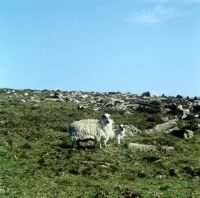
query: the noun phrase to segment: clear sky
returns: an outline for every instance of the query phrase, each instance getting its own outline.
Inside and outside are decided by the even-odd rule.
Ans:
[[[59,87],[66,91],[78,90],[83,91],[97,91],[101,92],[114,91],[129,92],[139,94],[148,91],[152,92],[158,96],[164,94],[172,96],[180,95],[185,96],[200,96],[200,0],[0,0],[0,88],[27,89],[27,88],[40,90],[45,89],[54,90]]]

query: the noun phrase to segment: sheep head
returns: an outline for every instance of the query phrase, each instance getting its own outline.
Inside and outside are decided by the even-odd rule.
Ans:
[[[120,123],[119,127],[121,131],[121,133],[119,133],[123,136],[121,137],[124,137],[125,125],[121,124]]]
[[[99,121],[102,125],[106,125],[111,123],[111,125],[113,121],[112,120],[110,117],[110,114],[103,114],[100,119]]]

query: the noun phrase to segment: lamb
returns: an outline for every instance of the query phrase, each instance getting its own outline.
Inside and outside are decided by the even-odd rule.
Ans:
[[[112,141],[117,140],[118,144],[120,144],[120,139],[124,139],[123,138],[125,134],[124,135],[125,127],[123,124],[120,124],[118,128],[113,130],[111,134],[110,132],[108,135],[108,139],[107,137],[106,143],[108,140],[114,140]]]
[[[105,141],[104,142],[105,147],[107,147],[106,140],[109,139],[107,134],[111,134],[112,130],[113,120],[111,119],[109,114],[103,114],[99,120],[93,119],[86,119],[73,122],[69,127],[69,129],[68,129],[72,143],[72,147],[75,147],[76,142],[78,146],[80,146],[79,142],[82,141],[92,140],[95,141],[95,148],[99,142],[99,148],[101,148],[101,140]]]

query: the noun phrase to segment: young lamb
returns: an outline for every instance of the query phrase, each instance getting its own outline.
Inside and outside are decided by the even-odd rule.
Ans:
[[[107,138],[106,142],[109,140],[114,140],[112,141],[117,140],[118,144],[120,144],[120,139],[124,139],[123,138],[125,134],[124,135],[125,127],[123,124],[120,124],[118,128],[119,129],[115,129],[111,132],[113,133],[108,134],[108,138]]]
[[[97,145],[98,142],[99,144],[99,148],[101,148],[101,140],[104,140],[104,144],[107,148],[106,141],[108,139],[108,135],[106,134],[110,134],[112,131],[113,120],[111,119],[109,114],[103,114],[99,120],[93,119],[86,119],[78,121],[73,122],[69,127],[69,129],[68,129],[72,143],[72,147],[74,147],[77,142],[78,147],[79,146],[80,146],[79,142],[82,141],[92,140],[95,141],[95,148]]]

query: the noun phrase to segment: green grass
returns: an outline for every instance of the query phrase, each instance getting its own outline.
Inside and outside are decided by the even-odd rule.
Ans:
[[[78,110],[76,104],[72,103],[51,102],[43,101],[37,106],[31,103],[19,103],[14,99],[10,99],[5,96],[0,96],[0,120],[6,121],[7,125],[0,125],[0,197],[22,198],[23,197],[52,198],[61,197],[89,197],[93,198],[116,197],[160,197],[164,198],[175,197],[200,197],[200,182],[199,178],[200,174],[200,130],[195,131],[193,139],[186,140],[163,133],[151,134],[143,134],[133,137],[125,137],[121,142],[121,146],[116,143],[109,143],[109,148],[96,149],[89,143],[83,143],[81,148],[70,148],[71,143],[67,131],[69,124],[76,120],[88,118],[99,118],[103,112],[93,111],[91,106],[84,110]],[[110,113],[114,120],[116,126],[121,123],[127,124],[131,124],[142,130],[147,128],[154,123],[160,123],[159,113],[150,114],[145,112],[136,112],[133,114],[124,114],[124,112],[110,110],[106,113]],[[175,151],[147,151],[139,152],[126,149],[129,142],[134,142],[157,145],[166,145],[175,147]],[[186,125],[188,121],[183,121],[179,123],[180,127]]]

